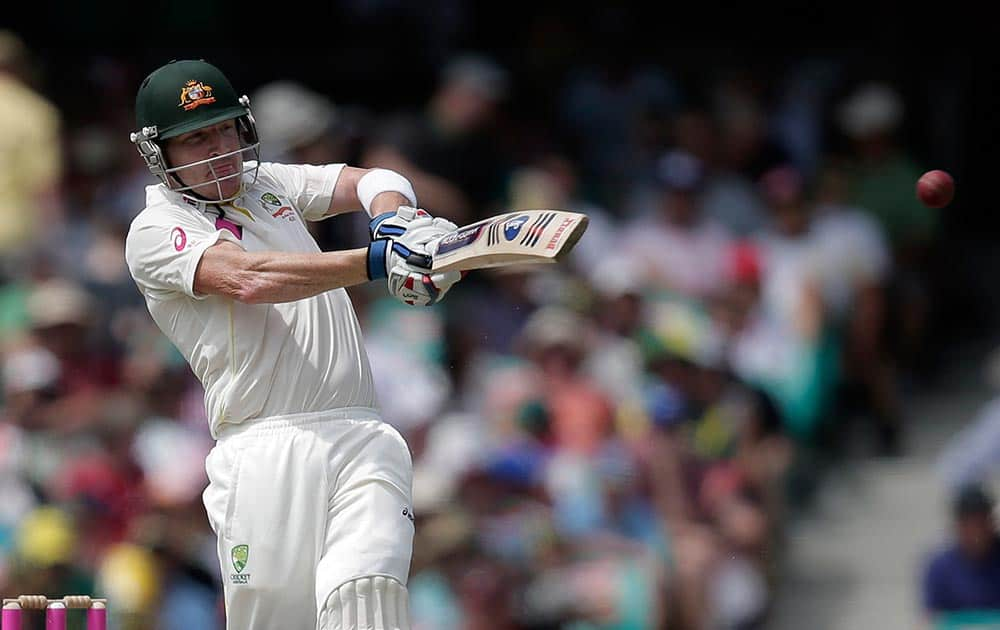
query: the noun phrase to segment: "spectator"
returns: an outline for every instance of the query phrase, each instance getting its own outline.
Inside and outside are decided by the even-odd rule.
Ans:
[[[811,443],[816,440],[823,421],[828,417],[830,398],[834,392],[832,375],[836,373],[836,346],[822,335],[822,308],[815,291],[802,295],[796,283],[784,284],[793,292],[773,291],[772,295],[790,296],[792,300],[782,314],[766,302],[763,293],[767,273],[760,245],[742,243],[735,246],[727,255],[731,283],[714,304],[713,317],[722,331],[728,364],[736,376],[749,385],[759,388],[771,396],[778,407],[786,430],[800,442]],[[785,270],[793,280],[799,269],[793,265]]]
[[[723,161],[720,137],[717,121],[704,109],[692,108],[677,114],[672,123],[674,141],[678,149],[687,151],[703,162],[707,172],[703,204],[705,216],[717,221],[737,236],[746,236],[764,228],[767,221],[767,211],[752,180]]]
[[[844,173],[833,165],[827,165],[820,174],[816,189],[814,215],[812,230],[823,273],[823,295],[830,323],[843,345],[842,362],[843,390],[841,394],[843,415],[858,412],[873,417],[877,450],[884,455],[901,453],[904,424],[897,363],[892,353],[887,332],[890,284],[893,271],[892,253],[882,228],[869,214],[847,203]]]
[[[914,371],[922,352],[930,316],[930,266],[938,221],[936,211],[922,205],[913,194],[914,184],[923,171],[897,140],[905,112],[901,96],[895,88],[884,82],[868,82],[857,87],[838,110],[838,121],[843,132],[851,141],[852,153],[848,156],[849,198],[851,204],[872,214],[882,226],[891,246],[896,268],[892,278],[890,310],[890,330],[894,331],[895,354],[907,369]]]
[[[395,169],[411,178],[421,204],[435,208],[435,214],[449,218],[460,224],[491,215],[490,207],[501,199],[505,172],[509,168],[501,157],[503,144],[497,129],[500,105],[507,96],[509,80],[506,71],[492,60],[480,55],[464,55],[455,58],[445,67],[438,86],[421,116],[399,115],[392,117],[378,130],[370,141],[364,161]]]
[[[260,129],[262,160],[298,164],[354,163],[363,141],[364,114],[356,108],[338,106],[321,94],[295,81],[279,80],[260,87],[251,98],[255,118]],[[367,231],[367,221],[351,213],[332,221],[310,223],[309,229],[324,250],[345,249],[363,241]]]
[[[59,184],[61,171],[60,114],[49,100],[30,87],[28,80],[29,66],[28,51],[19,37],[10,31],[0,30],[0,137],[3,141],[0,145],[0,257],[18,254],[33,243],[41,226],[49,227],[57,218]]]
[[[655,206],[644,215],[636,218],[626,227],[622,240],[622,248],[641,265],[645,272],[645,283],[654,288],[696,298],[711,295],[721,287],[724,276],[724,254],[729,238],[724,228],[712,220],[703,217],[700,206],[705,174],[703,165],[699,159],[684,151],[668,151],[657,162],[656,172],[659,194]]]
[[[1000,611],[1000,546],[994,513],[995,500],[983,486],[973,484],[963,487],[955,498],[952,511],[956,539],[943,550],[934,554],[925,568],[923,579],[923,602],[925,610],[933,617],[960,611]]]
[[[679,89],[663,69],[652,66],[630,66],[617,56],[608,56],[600,66],[581,68],[570,77],[559,100],[560,115],[569,133],[580,149],[583,174],[593,195],[609,207],[616,207],[632,182],[632,174],[643,171],[656,156],[650,146],[662,145],[662,138],[657,138],[655,131],[669,116],[679,100]]]
[[[903,425],[901,408],[896,391],[895,375],[882,332],[884,328],[885,284],[890,263],[880,227],[858,211],[841,204],[836,193],[836,172],[827,170],[818,203],[808,197],[806,180],[794,166],[784,165],[766,172],[761,181],[761,190],[774,215],[774,228],[759,238],[765,258],[764,306],[767,311],[804,338],[815,338],[837,348],[846,382],[843,399],[842,411],[864,413],[874,419],[876,452],[886,455],[899,454]]]
[[[542,432],[554,447],[589,456],[599,450],[612,431],[612,409],[610,400],[601,388],[581,374],[580,368],[589,342],[590,332],[584,319],[569,310],[557,307],[546,307],[535,312],[525,325],[518,343],[526,355],[531,358],[537,372],[535,382],[540,388],[541,401],[550,414],[547,430]]]

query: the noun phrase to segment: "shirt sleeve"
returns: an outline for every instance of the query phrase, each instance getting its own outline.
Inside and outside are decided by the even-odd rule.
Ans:
[[[318,221],[330,217],[329,207],[340,175],[345,164],[331,164],[319,166],[311,165],[291,165],[268,163],[265,167],[270,176],[274,178],[294,204],[304,219],[311,221]]]
[[[946,594],[946,589],[943,578],[941,562],[939,558],[932,558],[926,563],[922,583],[922,597],[924,610],[928,612],[935,613],[945,610],[949,607]]]
[[[134,222],[126,239],[125,256],[131,275],[144,294],[155,299],[172,299],[182,295],[201,300],[205,295],[197,294],[194,289],[195,274],[202,255],[210,247],[222,240],[230,241],[242,247],[238,240],[227,230],[213,230],[206,222],[201,222],[195,217],[178,216],[159,222]]]

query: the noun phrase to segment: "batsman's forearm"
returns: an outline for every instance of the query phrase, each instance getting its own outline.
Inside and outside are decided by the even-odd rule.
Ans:
[[[248,303],[281,303],[307,298],[330,290],[364,283],[368,281],[366,269],[366,248],[318,253],[291,253],[273,252],[247,253],[246,264],[240,272],[240,301]]]

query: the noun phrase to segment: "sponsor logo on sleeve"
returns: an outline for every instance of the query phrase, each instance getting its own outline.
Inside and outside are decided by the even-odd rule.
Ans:
[[[187,236],[183,229],[179,227],[175,227],[171,232],[171,238],[173,242],[173,245],[176,251],[181,251],[186,247],[187,241]]]

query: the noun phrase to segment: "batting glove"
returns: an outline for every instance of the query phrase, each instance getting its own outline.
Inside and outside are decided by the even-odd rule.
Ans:
[[[459,227],[452,222],[440,217],[433,217],[425,210],[401,205],[396,212],[389,212],[381,214],[371,219],[369,226],[370,240],[374,241],[380,238],[390,238],[397,239],[413,227],[413,223],[424,226],[431,225],[442,233],[455,230]],[[423,219],[432,219],[430,224],[420,221]]]
[[[454,223],[440,218],[432,218],[426,213],[419,217],[401,208],[402,213],[388,213],[377,223],[373,220],[372,235],[376,237],[369,245],[367,266],[369,279],[387,279],[389,291],[393,296],[407,304],[421,306],[433,304],[440,300],[461,276],[459,272],[431,273],[432,257],[427,248],[429,244],[457,228]],[[388,233],[401,232],[390,237]]]
[[[369,225],[371,240],[368,251],[368,275],[370,279],[385,278],[395,264],[394,256],[398,256],[415,266],[431,268],[431,261],[429,244],[438,240],[446,234],[458,228],[454,223],[442,218],[432,218],[426,211],[402,206],[394,213],[385,213],[374,218]]]

